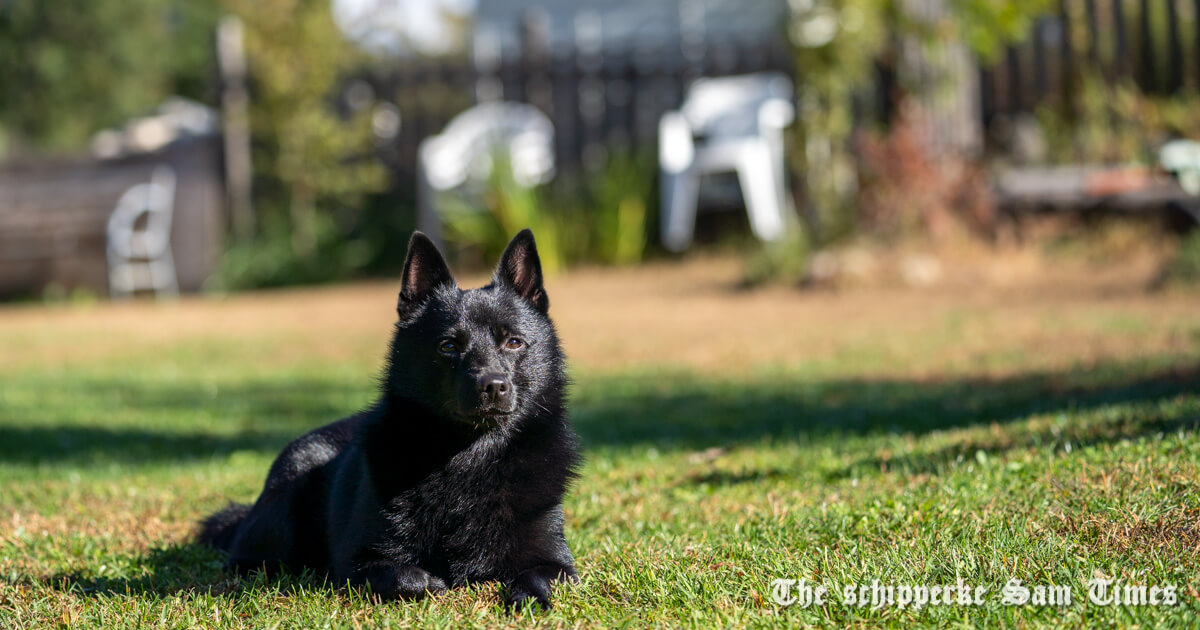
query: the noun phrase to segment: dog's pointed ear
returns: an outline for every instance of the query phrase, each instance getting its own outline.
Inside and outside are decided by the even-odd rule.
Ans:
[[[444,284],[456,284],[444,258],[432,240],[420,231],[415,231],[410,240],[402,275],[402,281],[398,304],[398,311],[403,312],[424,300],[433,289]]]
[[[511,240],[502,256],[495,274],[495,281],[513,290],[543,313],[548,310],[549,302],[543,284],[543,275],[535,240],[532,231],[527,228],[522,230]]]

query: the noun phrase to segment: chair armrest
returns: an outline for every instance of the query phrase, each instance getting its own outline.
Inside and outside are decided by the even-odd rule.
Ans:
[[[684,171],[693,163],[695,156],[695,150],[692,128],[682,113],[678,111],[669,111],[662,116],[659,125],[659,157],[660,167],[665,171],[671,173],[678,173]]]
[[[793,122],[795,115],[795,106],[788,100],[776,98],[765,100],[758,108],[758,124],[760,132],[769,130],[776,131],[783,129]]]

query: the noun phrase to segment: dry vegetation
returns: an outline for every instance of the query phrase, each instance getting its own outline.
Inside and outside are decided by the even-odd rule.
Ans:
[[[575,369],[586,372],[673,367],[732,374],[762,366],[814,366],[859,374],[957,373],[1066,368],[1087,363],[1194,349],[1200,325],[1200,292],[1148,290],[1162,259],[1145,253],[1105,267],[1076,261],[1054,261],[1025,249],[997,255],[960,250],[946,260],[942,280],[933,287],[874,286],[804,291],[779,286],[750,290],[738,289],[740,267],[735,259],[716,258],[623,269],[586,269],[551,278],[552,311]],[[50,366],[161,354],[173,344],[216,344],[244,348],[249,354],[270,346],[272,352],[253,356],[261,370],[310,358],[370,369],[378,363],[393,320],[396,283],[380,282],[336,287],[275,291],[229,297],[190,297],[176,303],[92,304],[54,307],[24,306],[0,310],[0,342],[10,350],[0,356],[0,366]],[[885,353],[875,365],[843,365],[846,356]],[[464,287],[483,285],[485,276],[463,278]],[[1007,366],[1003,356],[1021,356]]]

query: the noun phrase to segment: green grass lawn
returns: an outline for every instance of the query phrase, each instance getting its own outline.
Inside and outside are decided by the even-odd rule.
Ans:
[[[1096,326],[1094,343],[1127,342],[1170,326],[1178,350],[1119,356],[1046,371],[1035,347],[1009,347],[999,338],[993,356],[1006,367],[997,373],[962,374],[925,363],[892,363],[871,374],[859,369],[864,357],[887,357],[897,340],[884,336],[861,342],[847,359],[702,371],[662,360],[621,370],[577,368],[572,417],[585,445],[586,463],[564,506],[582,583],[558,589],[553,611],[514,618],[501,608],[498,585],[486,584],[423,601],[377,604],[309,575],[243,581],[222,571],[219,555],[189,543],[194,520],[230,500],[253,500],[275,454],[289,439],[368,404],[382,347],[350,340],[349,359],[306,352],[304,343],[265,335],[259,342],[219,334],[149,343],[127,352],[78,352],[56,361],[43,353],[57,344],[88,344],[64,324],[61,335],[35,339],[0,321],[0,346],[22,349],[0,361],[0,627],[376,627],[528,624],[532,615],[545,625],[722,627],[746,625],[1060,627],[1195,627],[1200,601],[1200,321]],[[983,605],[863,608],[842,602],[842,588],[858,584],[954,585],[986,586]],[[1124,607],[1087,603],[1087,580],[1103,575],[1125,584],[1177,586],[1178,605]],[[1075,600],[1068,606],[1002,606],[999,590],[1014,577],[1029,585],[1069,585]],[[825,607],[779,607],[770,598],[774,578],[808,579],[833,591]],[[905,347],[944,344],[943,336],[905,338]]]

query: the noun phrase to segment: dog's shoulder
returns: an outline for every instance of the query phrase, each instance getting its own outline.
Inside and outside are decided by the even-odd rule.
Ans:
[[[272,467],[269,477],[269,483],[286,483],[328,464],[343,453],[347,447],[358,439],[358,434],[366,413],[361,413],[315,429],[290,442],[279,455]]]

